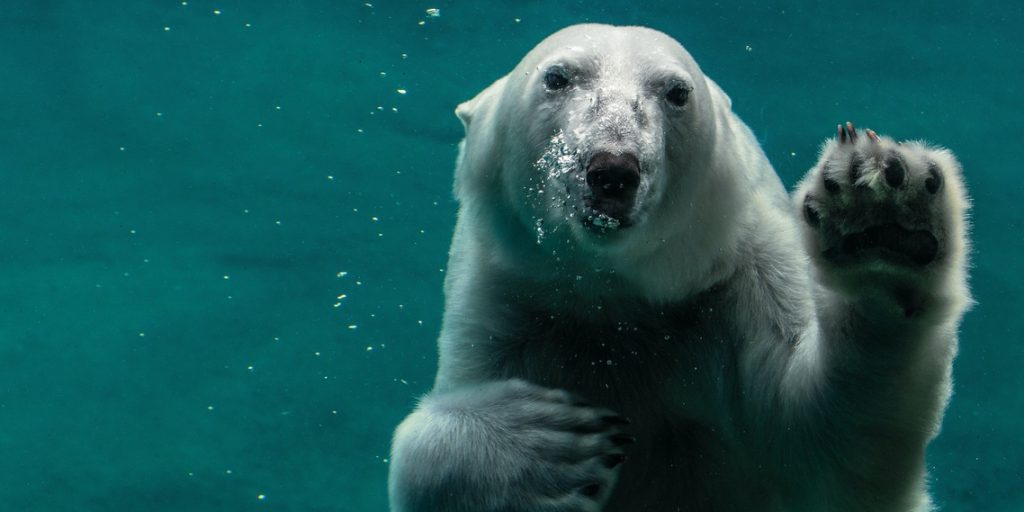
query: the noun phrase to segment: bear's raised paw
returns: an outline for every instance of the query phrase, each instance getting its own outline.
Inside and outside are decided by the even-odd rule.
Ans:
[[[959,166],[950,152],[918,142],[896,142],[869,129],[859,133],[851,123],[837,126],[837,137],[826,142],[819,161],[804,180],[797,197],[800,213],[808,229],[807,238],[811,256],[821,264],[833,267],[888,267],[913,272],[935,266],[940,267],[962,249],[962,210],[966,206],[959,175]]]

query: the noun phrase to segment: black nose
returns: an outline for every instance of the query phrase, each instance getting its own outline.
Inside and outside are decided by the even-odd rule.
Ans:
[[[626,203],[631,203],[640,182],[640,176],[639,163],[637,157],[631,154],[614,154],[607,152],[601,152],[593,156],[588,165],[586,175],[586,181],[595,199]]]

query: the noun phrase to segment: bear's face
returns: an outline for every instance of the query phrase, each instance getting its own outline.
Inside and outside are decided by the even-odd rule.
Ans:
[[[730,152],[732,118],[727,98],[703,73],[683,47],[665,34],[645,28],[579,24],[555,33],[529,52],[513,71],[456,109],[467,130],[456,174],[456,189],[465,217],[473,217],[472,226],[482,228],[475,236],[495,241],[487,246],[493,259],[526,269],[551,268],[573,277],[598,268],[612,270],[631,287],[659,300],[682,297],[719,277],[728,267],[720,261],[734,245],[737,206],[737,175],[721,156]],[[538,258],[557,258],[558,266],[539,264]]]
[[[701,124],[711,116],[710,100],[702,73],[678,43],[655,31],[620,30],[609,26],[575,31],[574,27],[553,35],[528,55],[507,80],[504,106],[517,106],[510,116],[509,135],[525,152],[510,152],[516,160],[504,166],[504,186],[512,202],[522,203],[538,231],[566,226],[575,239],[599,245],[621,243],[639,234],[650,235],[648,219],[673,215],[665,210],[692,204],[685,196],[687,180],[698,180],[701,169],[691,164],[707,159],[707,132]]]

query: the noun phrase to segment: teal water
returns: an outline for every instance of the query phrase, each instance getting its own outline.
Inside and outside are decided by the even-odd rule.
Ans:
[[[614,2],[160,1],[5,0],[0,7],[0,433],[0,509],[26,511],[386,511],[387,456],[391,431],[432,383],[447,245],[455,217],[450,178],[461,130],[452,109],[507,71],[542,37],[562,26],[583,21],[649,25],[678,38],[733,99],[735,109],[755,131],[785,182],[791,186],[813,162],[818,143],[847,118],[900,138],[923,138],[952,148],[961,159],[973,199],[973,287],[979,304],[966,316],[955,370],[956,390],[941,434],[928,451],[934,492],[944,511],[1024,511],[1024,406],[1022,290],[1024,286],[1020,126],[1024,12],[1018,3],[928,2],[655,2],[627,7]]]

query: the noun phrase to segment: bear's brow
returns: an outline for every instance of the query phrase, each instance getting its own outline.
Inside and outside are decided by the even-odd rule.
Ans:
[[[558,67],[575,74],[597,74],[601,66],[600,58],[596,55],[582,55],[574,54],[568,55],[557,56],[544,61],[538,68],[545,70]]]

